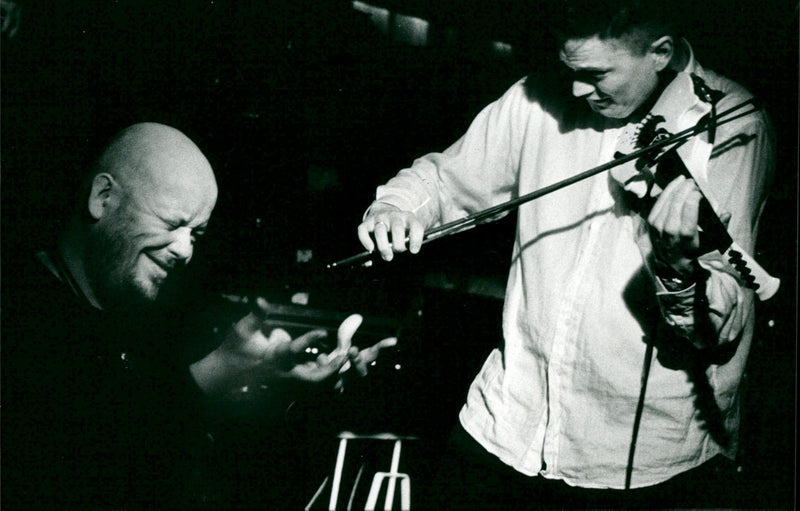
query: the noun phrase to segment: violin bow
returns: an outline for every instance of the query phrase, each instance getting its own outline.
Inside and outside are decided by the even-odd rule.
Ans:
[[[717,112],[713,124],[705,117],[695,125],[656,141],[647,146],[619,156],[612,160],[550,185],[546,186],[505,202],[429,230],[423,236],[422,244],[470,229],[478,224],[495,220],[505,213],[536,199],[626,163],[637,159],[654,151],[670,146],[677,145],[699,134],[713,130],[720,126],[761,110],[754,98],[750,98],[721,112]],[[769,275],[748,256],[747,261],[743,263],[738,260],[734,266],[741,271],[741,267],[749,263],[760,269],[768,285],[760,287],[759,298],[764,300],[772,296],[777,290],[779,281]],[[370,266],[376,252],[364,251],[358,254],[327,264],[327,269],[356,265]],[[739,249],[734,257],[741,257],[744,251]],[[748,275],[744,280],[749,283],[752,278]],[[753,108],[740,111],[749,106]]]

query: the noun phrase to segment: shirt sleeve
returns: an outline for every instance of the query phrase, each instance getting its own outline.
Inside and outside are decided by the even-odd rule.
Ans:
[[[708,176],[710,188],[718,205],[718,214],[730,213],[731,217],[727,229],[732,238],[748,253],[753,254],[759,222],[774,174],[774,139],[771,127],[765,113],[756,113],[720,127],[715,145],[708,163]],[[694,287],[670,293],[656,277],[657,295],[666,323],[680,336],[691,340],[696,346],[701,348],[737,340],[751,317],[754,304],[754,291],[745,287],[737,271],[716,251],[699,257],[699,265],[709,272],[705,285],[708,307],[708,318],[717,333],[717,339],[699,339],[695,334],[694,307]],[[731,99],[732,103],[743,98]]]
[[[510,199],[518,179],[521,139],[526,117],[533,104],[525,94],[524,82],[520,81],[513,86],[500,98],[483,109],[473,121],[467,131],[458,141],[441,153],[430,153],[414,161],[411,167],[402,170],[384,185],[377,188],[376,203],[387,203],[406,211],[414,212],[427,229],[464,217]]]

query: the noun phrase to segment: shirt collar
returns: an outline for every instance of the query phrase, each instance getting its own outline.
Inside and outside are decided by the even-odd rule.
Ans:
[[[692,73],[697,73],[701,68],[696,59],[691,44],[684,38],[679,39],[679,43],[682,47],[687,59],[686,65],[681,69],[675,69],[679,72]]]

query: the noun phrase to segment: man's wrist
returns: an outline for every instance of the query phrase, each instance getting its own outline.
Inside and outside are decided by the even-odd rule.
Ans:
[[[216,376],[220,366],[219,354],[215,350],[202,359],[197,361],[190,365],[190,373],[197,384],[204,393],[208,395],[214,394],[218,389],[218,382]]]
[[[238,367],[237,360],[221,348],[217,348],[202,359],[190,365],[190,372],[195,381],[204,393],[208,395],[221,395],[235,388],[237,376],[242,372],[242,368]]]

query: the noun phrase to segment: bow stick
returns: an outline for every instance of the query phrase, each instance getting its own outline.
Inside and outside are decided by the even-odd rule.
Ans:
[[[610,161],[582,172],[550,185],[541,188],[505,202],[432,229],[424,234],[422,244],[464,231],[475,226],[482,221],[491,221],[497,219],[503,214],[531,201],[621,165],[668,146],[677,145],[695,136],[742,117],[760,111],[760,107],[756,105],[756,98],[751,98],[717,114],[713,124],[706,118],[701,119],[696,125],[654,142],[647,146],[617,157]],[[358,264],[369,265],[376,252],[365,251],[353,256],[327,264],[328,269]],[[764,286],[758,294],[762,300],[769,299],[777,290],[779,281],[770,276],[762,269],[763,274],[771,280],[768,286]],[[750,109],[740,112],[744,108],[752,105]]]

